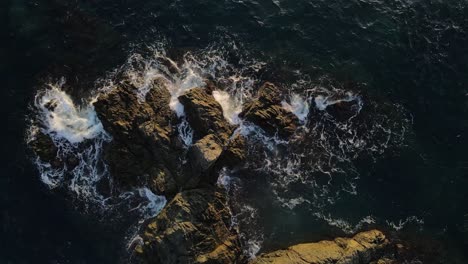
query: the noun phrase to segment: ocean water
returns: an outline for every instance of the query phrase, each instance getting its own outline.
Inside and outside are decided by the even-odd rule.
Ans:
[[[0,45],[0,71],[3,78],[2,107],[7,119],[3,129],[2,170],[0,177],[0,263],[126,263],[131,261],[126,249],[137,238],[135,234],[141,221],[157,213],[166,200],[143,189],[107,196],[96,192],[96,183],[109,176],[100,161],[99,143],[109,139],[88,105],[97,94],[112,89],[112,75],[119,70],[127,73],[144,94],[151,79],[160,76],[166,78],[173,96],[171,107],[183,121],[184,112],[175,97],[184,91],[202,84],[205,76],[223,83],[224,91],[215,91],[215,98],[222,103],[225,118],[241,127],[236,131],[249,137],[253,157],[264,155],[262,159],[253,159],[241,171],[223,171],[220,183],[228,187],[235,216],[233,222],[239,226],[244,240],[246,253],[251,255],[297,243],[348,234],[370,226],[375,226],[423,244],[427,251],[440,248],[442,263],[466,263],[468,242],[468,70],[468,1],[413,1],[265,0],[259,1],[237,0],[124,1],[4,0],[0,5],[2,35]],[[296,114],[301,121],[301,127],[293,139],[288,142],[264,135],[258,128],[239,119],[239,106],[250,98],[262,81],[278,83],[287,94],[282,105]],[[27,145],[33,127],[30,122],[39,117],[65,151],[81,152],[82,165],[72,179],[62,179],[60,172],[45,174],[48,168],[37,164]],[[354,114],[342,120],[331,119],[326,110],[338,101],[352,102]],[[41,116],[41,105],[51,98],[60,99],[61,104],[57,111]],[[186,145],[191,145],[191,130],[185,121],[178,127]],[[84,140],[92,140],[85,150],[73,147]],[[168,71],[167,60],[176,65],[177,71]]]

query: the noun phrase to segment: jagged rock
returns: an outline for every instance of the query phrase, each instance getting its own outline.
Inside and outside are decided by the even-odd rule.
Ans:
[[[190,152],[190,157],[194,168],[200,168],[203,173],[209,170],[219,157],[221,155],[222,149],[220,145],[216,141],[216,137],[213,135],[208,135],[198,141],[191,147]]]
[[[247,151],[246,140],[241,134],[237,134],[229,141],[225,149],[222,154],[217,163],[217,167],[221,168],[224,167],[232,168],[241,164],[246,161]]]
[[[301,244],[289,247],[288,249],[275,251],[270,253],[264,254],[251,262],[251,264],[273,263],[278,264],[362,264],[366,264],[379,260],[389,243],[384,234],[377,230],[373,230],[360,233],[351,238],[337,238],[332,241],[322,241],[314,243]]]
[[[280,100],[279,90],[272,83],[265,83],[259,90],[257,99],[245,104],[242,112],[239,116],[259,126],[271,135],[278,133],[279,136],[287,138],[294,133],[299,123],[298,118],[292,113],[283,108],[280,103],[281,99]]]
[[[198,141],[190,148],[188,153],[190,168],[190,173],[186,173],[187,179],[184,188],[194,188],[199,185],[201,181],[212,184],[216,183],[218,177],[212,177],[212,169],[214,165],[220,156],[223,150],[219,143],[217,142],[217,138],[211,134],[206,136]]]
[[[176,180],[168,178],[177,174],[179,149],[173,139],[175,133],[171,125],[175,119],[175,115],[169,106],[171,96],[162,79],[156,79],[147,93],[144,102],[137,97],[137,88],[133,86],[129,80],[123,79],[115,89],[100,96],[94,104],[97,114],[105,129],[113,136],[113,140],[105,150],[105,157],[110,169],[111,174],[123,185],[135,185],[141,183],[140,177],[149,176],[149,181],[153,191],[160,194],[165,194],[177,191]]]
[[[166,206],[149,224],[142,235],[143,244],[136,247],[135,251],[141,255],[145,263],[162,263],[166,264],[179,263],[212,263],[229,264],[238,262],[241,254],[238,235],[235,230],[231,229],[231,216],[225,194],[213,189],[194,189],[178,193]]]
[[[136,88],[129,85],[122,85],[109,92],[98,97],[97,101],[94,104],[97,114],[107,132],[108,131],[117,140],[129,140],[135,138],[135,133],[138,125],[150,120],[154,113],[152,109],[146,104],[139,104],[136,94]]]
[[[153,87],[146,95],[146,103],[151,107],[155,114],[154,119],[158,125],[162,128],[167,131],[171,131],[171,123],[173,123],[176,118],[174,112],[170,108],[169,103],[171,99],[171,95],[166,86],[167,85],[163,79],[156,79],[153,83]]]
[[[178,184],[176,183],[175,176],[171,174],[171,172],[166,168],[152,168],[149,174],[150,176],[150,181],[149,186],[151,190],[156,193],[164,195],[169,194],[173,194],[177,192],[178,190]]]
[[[105,148],[104,158],[109,166],[109,169],[112,176],[118,183],[124,186],[132,185],[136,185],[144,174],[150,171],[153,165],[151,162],[153,158],[152,154],[145,148],[136,144],[132,146],[128,145],[124,142],[114,141]]]
[[[215,99],[210,92],[210,89],[198,88],[194,88],[179,97],[179,100],[184,106],[188,121],[195,132],[195,138],[202,138],[207,135],[214,134],[226,143],[233,130],[233,128],[224,117],[222,107]]]

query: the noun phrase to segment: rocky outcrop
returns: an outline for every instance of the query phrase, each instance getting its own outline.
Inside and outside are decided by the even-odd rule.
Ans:
[[[213,185],[217,182],[217,177],[216,173],[213,169],[214,165],[221,155],[223,149],[216,137],[212,133],[199,140],[194,145],[190,147],[188,154],[188,160],[189,168],[190,172],[185,173],[186,179],[185,183],[184,188],[194,188],[198,186],[202,182]]]
[[[266,132],[271,135],[277,134],[281,137],[286,138],[292,135],[296,130],[300,120],[292,113],[288,111],[281,106],[281,100],[280,93],[276,86],[270,83],[266,83],[258,90],[258,98],[244,105],[244,109],[239,116],[261,127]]]
[[[234,129],[224,117],[222,107],[214,98],[209,89],[199,88],[194,88],[179,97],[179,100],[184,106],[188,121],[195,132],[195,138],[198,139],[202,138],[207,135],[212,134],[216,135],[223,143],[228,140]]]
[[[389,242],[383,233],[377,230],[373,230],[360,233],[351,238],[337,238],[332,241],[322,241],[315,243],[311,243],[295,245],[284,250],[280,250],[261,255],[250,264],[274,263],[275,264],[368,264],[374,261],[385,260],[380,258],[389,244]]]
[[[141,177],[147,177],[152,190],[159,194],[170,194],[178,191],[177,179],[173,177],[178,174],[178,162],[180,150],[178,146],[176,134],[171,125],[177,119],[169,106],[170,96],[163,80],[159,79],[155,80],[144,101],[140,100],[137,95],[137,88],[125,79],[113,90],[100,96],[94,104],[97,113],[105,129],[113,136],[113,140],[106,149],[105,158],[109,166],[111,173],[116,180],[123,185],[136,185],[142,181]]]
[[[187,190],[177,194],[169,204],[160,212],[158,216],[149,223],[142,236],[144,243],[135,249],[142,257],[146,263],[162,263],[166,264],[179,263],[212,263],[229,264],[238,262],[241,255],[239,239],[236,231],[231,228],[231,214],[224,194],[212,188]]]
[[[218,161],[217,167],[225,167],[232,168],[242,164],[246,161],[247,155],[246,151],[247,147],[247,143],[245,138],[241,134],[233,135],[233,138],[229,140],[221,156]]]

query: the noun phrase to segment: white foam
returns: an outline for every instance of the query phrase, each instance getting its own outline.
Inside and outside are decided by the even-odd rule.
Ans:
[[[343,102],[349,102],[356,101],[360,102],[361,101],[360,97],[350,92],[347,92],[344,97],[338,99],[334,99],[333,96],[326,96],[320,95],[316,96],[314,100],[315,102],[316,108],[321,111],[324,111],[328,106]]]
[[[138,195],[141,197],[146,199],[146,202],[139,205],[139,209],[143,215],[145,219],[148,219],[154,217],[163,209],[167,202],[166,198],[163,196],[159,196],[155,194],[149,189],[145,187],[143,188],[137,189]]]
[[[251,260],[255,259],[260,250],[261,250],[263,241],[252,239],[247,241],[247,254]]]
[[[318,218],[323,220],[327,222],[330,226],[333,226],[338,228],[344,232],[348,234],[352,234],[358,232],[364,225],[368,224],[372,224],[376,223],[376,222],[375,218],[371,216],[367,216],[363,218],[357,223],[354,225],[351,224],[347,221],[343,219],[338,218],[334,218],[330,215],[326,215],[322,213],[315,213],[314,215]]]
[[[37,95],[35,100],[35,104],[42,116],[41,120],[45,126],[45,132],[55,137],[63,138],[73,144],[82,142],[86,139],[92,139],[105,132],[101,123],[97,117],[96,112],[91,104],[85,105],[83,108],[74,104],[71,98],[56,85],[50,85],[50,88]]]
[[[424,219],[419,218],[416,216],[410,216],[405,219],[399,219],[397,222],[386,220],[387,225],[388,225],[392,228],[397,231],[399,231],[406,227],[408,224],[413,223],[419,226],[422,226],[424,223]]]
[[[183,143],[186,148],[190,147],[193,143],[193,139],[194,133],[193,129],[191,127],[185,117],[184,117],[181,122],[178,126],[177,128],[179,133],[179,136]]]
[[[301,96],[299,94],[293,93],[290,98],[290,102],[282,101],[282,106],[287,110],[295,114],[301,122],[305,122],[308,116],[310,108],[308,99]]]
[[[232,124],[238,124],[240,123],[239,114],[241,113],[242,109],[242,104],[240,103],[227,92],[225,91],[213,91],[213,96],[215,99],[221,106],[223,110],[223,114],[226,120],[227,120]]]
[[[168,85],[169,92],[171,93],[171,99],[170,106],[173,111],[175,111],[178,117],[184,116],[184,109],[183,105],[179,102],[178,97],[193,88],[199,87],[203,87],[205,84],[203,77],[200,74],[196,73],[194,69],[190,68],[191,64],[187,62],[182,66],[184,66],[180,76],[175,78],[175,81]]]
[[[38,169],[41,179],[41,180],[49,189],[53,189],[56,188],[61,185],[61,184],[64,180],[64,173],[65,173],[63,168],[59,169],[56,169],[52,168],[51,164],[42,162],[39,158],[36,158],[36,159],[35,163]]]

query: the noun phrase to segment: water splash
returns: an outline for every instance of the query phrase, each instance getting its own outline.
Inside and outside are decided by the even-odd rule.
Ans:
[[[297,116],[300,121],[304,123],[307,119],[310,110],[310,106],[309,99],[305,98],[298,94],[294,93],[293,93],[290,98],[290,102],[282,101],[282,106],[287,110],[293,113]]]
[[[317,218],[325,221],[331,226],[339,228],[341,230],[347,234],[354,234],[360,231],[366,225],[376,224],[376,219],[372,216],[366,216],[360,220],[355,224],[354,225],[343,219],[337,218],[333,218],[330,214],[326,215],[323,213],[314,213],[314,214]]]
[[[242,109],[242,104],[237,100],[231,96],[228,92],[224,91],[213,91],[213,95],[216,101],[221,105],[223,110],[223,114],[226,120],[227,120],[232,124],[239,124],[240,122],[239,114],[241,113]]]
[[[348,91],[344,93],[344,96],[338,97],[335,96],[337,95],[331,96],[317,95],[314,100],[316,108],[321,111],[322,111],[326,110],[329,106],[345,102],[348,102],[357,101],[359,105],[362,105],[362,101],[360,97]]]
[[[64,83],[63,79],[60,83],[54,84],[48,84],[49,88],[36,95],[35,102],[35,106],[38,110],[41,116],[40,118],[45,128],[44,132],[57,139],[65,139],[72,144],[76,144],[82,142],[87,139],[93,139],[105,134],[103,127],[97,116],[91,103],[87,104],[83,107],[75,105],[70,96],[61,90],[61,87]]]

